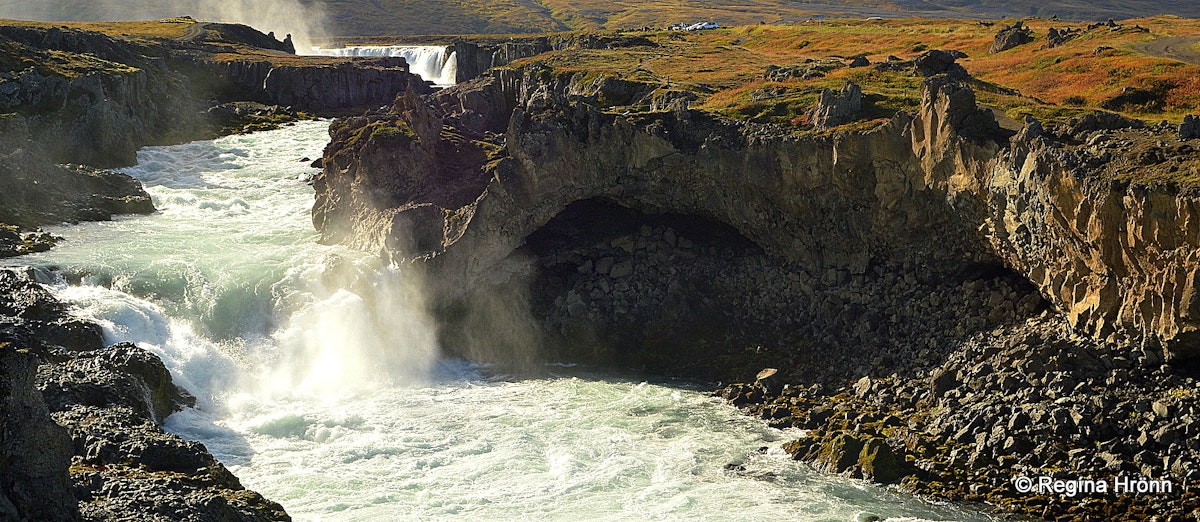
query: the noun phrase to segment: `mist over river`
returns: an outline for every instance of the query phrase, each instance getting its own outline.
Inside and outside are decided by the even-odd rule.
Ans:
[[[322,155],[328,122],[303,122],[274,131],[141,150],[137,166],[124,170],[147,186],[159,213],[51,229],[67,239],[52,251],[9,261],[37,266],[39,277],[83,316],[102,323],[107,342],[132,341],[162,357],[177,383],[198,397],[198,407],[169,416],[165,428],[183,437],[202,442],[249,487],[282,504],[296,520],[865,520],[986,520],[955,508],[934,506],[861,482],[816,473],[790,459],[778,446],[793,435],[770,428],[707,395],[705,385],[599,373],[563,365],[549,365],[545,376],[519,379],[438,355],[436,331],[422,300],[421,282],[402,269],[382,267],[370,256],[339,247],[318,245],[310,220],[312,160]]]

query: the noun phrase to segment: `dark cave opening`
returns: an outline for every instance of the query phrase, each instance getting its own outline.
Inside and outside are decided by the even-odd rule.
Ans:
[[[528,238],[521,252],[535,260],[538,270],[531,287],[531,310],[547,335],[545,358],[614,366],[663,375],[675,375],[716,380],[729,377],[730,363],[738,366],[734,373],[751,375],[766,365],[777,364],[782,351],[764,348],[776,336],[760,334],[769,330],[737,294],[754,291],[747,275],[771,256],[728,224],[697,215],[645,213],[599,198],[574,202]]]
[[[573,203],[528,238],[519,255],[532,260],[536,268],[528,295],[532,316],[547,340],[540,356],[544,360],[591,363],[662,374],[714,380],[749,380],[764,367],[778,368],[792,381],[835,383],[854,376],[896,372],[912,374],[940,364],[953,347],[974,334],[1039,314],[1047,305],[1028,281],[998,263],[965,262],[947,277],[933,277],[910,268],[918,263],[875,264],[859,275],[828,267],[804,267],[767,252],[727,224],[697,215],[644,213],[604,199],[590,199]]]
[[[1178,358],[1170,361],[1169,364],[1172,370],[1179,375],[1187,378],[1200,379],[1200,356],[1194,356],[1192,357]]]

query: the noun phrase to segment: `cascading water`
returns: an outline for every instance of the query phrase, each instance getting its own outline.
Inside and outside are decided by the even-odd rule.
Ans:
[[[313,195],[305,180],[314,173],[306,160],[319,154],[326,139],[326,123],[308,122],[268,132],[140,151],[138,165],[126,171],[146,184],[159,213],[54,229],[68,239],[53,251],[16,260],[32,264],[59,296],[102,325],[108,341],[133,341],[163,357],[175,380],[199,398],[199,407],[169,416],[165,427],[186,438],[201,441],[250,487],[283,504],[297,520],[394,520],[398,519],[543,520],[751,520],[982,519],[950,508],[935,507],[858,482],[816,474],[787,458],[777,447],[789,435],[766,427],[686,384],[645,382],[551,366],[561,377],[507,380],[460,361],[438,359],[435,332],[421,299],[421,283],[404,271],[378,266],[370,257],[337,247],[316,245],[308,214]]]
[[[316,55],[337,56],[378,56],[403,57],[409,65],[411,72],[439,86],[447,86],[456,84],[457,66],[456,53],[446,47],[436,46],[350,46],[342,48],[328,48],[312,47],[312,53]]]

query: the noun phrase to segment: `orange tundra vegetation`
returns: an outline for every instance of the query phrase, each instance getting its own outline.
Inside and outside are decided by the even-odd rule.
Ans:
[[[960,50],[969,56],[958,61],[974,78],[979,100],[1018,121],[1026,114],[1054,122],[1089,110],[1108,110],[1152,122],[1167,120],[1178,122],[1185,114],[1198,112],[1200,97],[1200,20],[1160,16],[1116,22],[1117,28],[1105,25],[1088,30],[1089,24],[1042,19],[1023,20],[1036,36],[1033,42],[991,55],[989,49],[998,30],[1015,19],[986,25],[974,20],[919,19],[861,20],[831,20],[783,25],[752,25],[692,33],[674,32],[633,33],[653,40],[660,47],[631,47],[607,50],[566,50],[549,53],[515,63],[543,62],[562,73],[583,71],[691,90],[702,97],[692,107],[741,118],[803,126],[806,114],[823,88],[839,88],[849,79],[863,86],[868,117],[879,120],[916,103],[920,81],[910,73],[876,71],[871,68],[834,67],[819,77],[769,81],[762,76],[767,66],[809,66],[808,61],[846,62],[859,55],[877,64],[891,57],[908,60],[930,49]],[[1047,35],[1051,28],[1083,31],[1060,46],[1049,47]],[[1166,37],[1175,44],[1165,48],[1155,42]]]

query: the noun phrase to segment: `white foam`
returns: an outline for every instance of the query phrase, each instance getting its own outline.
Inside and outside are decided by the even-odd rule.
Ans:
[[[54,284],[54,291],[82,315],[101,323],[107,342],[133,341],[161,356],[176,381],[200,398],[200,407],[173,414],[164,425],[175,434],[202,442],[250,487],[283,504],[296,520],[694,520],[852,520],[870,515],[903,520],[962,520],[979,518],[953,509],[928,506],[865,484],[812,473],[777,450],[784,435],[693,389],[594,376],[515,380],[487,377],[479,368],[460,361],[437,359],[436,334],[421,298],[421,282],[408,272],[379,267],[366,255],[315,243],[309,215],[311,189],[295,180],[314,171],[299,159],[319,154],[326,138],[324,124],[312,123],[254,135],[142,150],[142,164],[127,171],[145,182],[161,212],[53,230],[69,239],[52,251],[23,259],[83,276],[84,285]],[[745,473],[725,470],[731,462],[745,466]],[[576,372],[570,365],[556,365],[549,371]],[[759,455],[761,445],[776,449]]]
[[[313,47],[312,52],[316,55],[339,56],[378,56],[403,57],[409,65],[409,71],[439,86],[447,86],[456,84],[457,66],[457,58],[455,52],[446,47],[436,46],[349,46],[340,48],[327,48]]]

